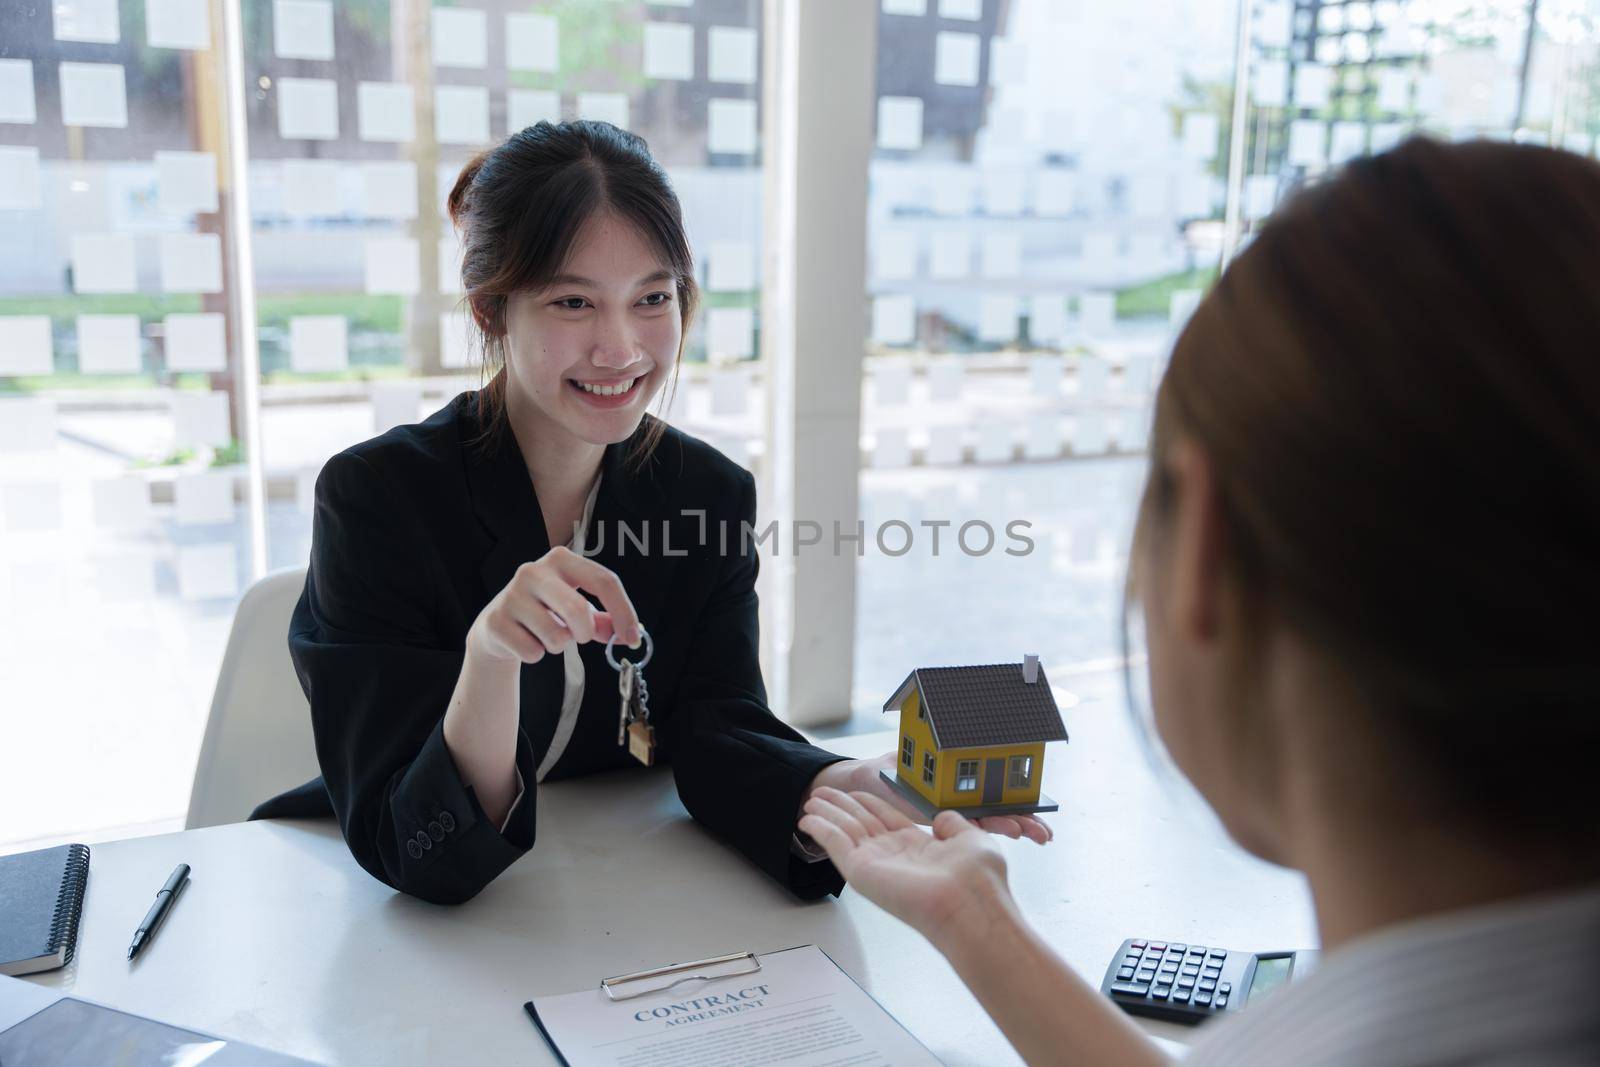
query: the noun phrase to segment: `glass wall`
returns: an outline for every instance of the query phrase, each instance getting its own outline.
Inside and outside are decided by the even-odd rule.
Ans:
[[[605,118],[645,136],[682,198],[706,297],[668,417],[748,463],[760,434],[759,319],[761,9],[758,0],[433,4],[418,0],[242,0],[247,163],[261,381],[262,456],[243,455],[237,382],[240,324],[230,319],[224,113],[220,0],[61,0],[47,5],[0,0],[0,410],[0,666],[5,679],[0,770],[8,814],[0,840],[16,843],[70,833],[87,840],[179,825],[232,613],[252,575],[250,527],[264,523],[270,569],[304,565],[309,547],[311,490],[323,460],[348,445],[428,414],[481,380],[461,307],[458,244],[442,205],[462,165],[473,153],[540,119]],[[250,512],[245,464],[258,458],[265,472],[265,513]],[[61,767],[71,765],[75,789],[59,789]]]
[[[860,502],[869,529],[898,517],[920,533],[910,552],[892,556],[873,544],[859,566],[860,601],[893,609],[858,616],[856,705],[869,715],[915,666],[1019,660],[1036,652],[1059,689],[1070,672],[1105,671],[1121,652],[1117,628],[1126,528],[1139,482],[1152,374],[1182,316],[1216,272],[1220,258],[1237,9],[1234,0],[1147,0],[1115,5],[1054,0],[882,1],[879,24],[876,156],[871,174],[868,244],[872,336],[863,395],[867,462]]]
[[[1284,196],[1350,158],[1389,147],[1414,131],[1448,138],[1511,137],[1592,154],[1600,127],[1600,6],[1586,0],[1425,0],[1374,2],[1299,0],[880,0],[876,129],[868,212],[870,350],[864,366],[861,510],[869,530],[900,519],[917,533],[908,551],[898,530],[883,545],[869,538],[859,568],[854,729],[879,728],[881,703],[915,666],[1016,660],[1034,651],[1067,699],[1120,692],[1122,587],[1131,520],[1143,474],[1150,394],[1175,333],[1215,276],[1226,249],[1240,245]],[[1245,86],[1241,144],[1233,141],[1235,86]],[[1005,533],[1019,519],[1030,544]]]
[[[232,609],[250,568],[248,518],[242,508],[236,345],[240,325],[229,316],[227,189],[219,78],[218,10],[203,2],[7,2],[0,4],[0,326],[0,672],[4,680],[0,774],[5,796],[4,837],[28,838],[77,827],[154,823],[180,812]]]
[[[684,206],[707,300],[690,338],[670,417],[747,462],[759,430],[755,374],[761,176],[759,155],[760,9],[756,0],[712,0],[671,4],[563,2],[445,5],[409,0],[330,4],[324,0],[246,0],[245,11],[255,272],[261,319],[264,443],[274,566],[296,565],[307,557],[312,486],[324,459],[350,443],[425,416],[480,382],[479,352],[461,294],[459,240],[443,206],[463,164],[476,152],[539,120],[605,119],[642,135],[670,174]]]
[[[641,133],[674,177],[707,294],[668,418],[758,466],[766,405],[760,364],[762,11],[761,0],[53,0],[0,0],[0,784],[0,841],[109,836],[178,825],[233,608],[255,574],[251,534],[263,530],[270,569],[305,564],[314,475],[333,451],[432,412],[480,379],[461,312],[456,241],[441,205],[464,160],[539,118],[604,117]],[[1078,696],[1114,689],[1121,650],[1117,625],[1129,519],[1142,474],[1150,391],[1174,334],[1228,253],[1294,187],[1419,129],[1447,137],[1517,137],[1591,154],[1600,125],[1600,14],[1592,0],[1126,0],[877,0],[877,69],[867,231],[869,349],[863,389],[861,513],[867,525],[856,600],[855,729],[879,726],[874,710],[913,666],[1006,660],[1037,651],[1057,686]],[[239,2],[243,32],[245,129],[228,128],[222,89],[222,4]],[[228,146],[245,146],[252,258],[247,278],[233,277]],[[259,341],[259,397],[247,413],[240,391],[242,338]],[[246,415],[262,423],[260,456],[241,447]],[[251,508],[246,473],[263,470],[265,507]],[[247,286],[258,321],[241,323],[233,309]]]
[[[1258,4],[1250,38],[1249,113],[1244,150],[1242,214],[1251,226],[1268,215],[1283,194],[1353,157],[1386,149],[1412,133],[1423,132],[1447,139],[1491,137],[1553,145],[1589,156],[1600,128],[1600,64],[1595,56],[1600,7],[1589,0],[1498,0],[1430,0],[1327,3],[1274,0]]]

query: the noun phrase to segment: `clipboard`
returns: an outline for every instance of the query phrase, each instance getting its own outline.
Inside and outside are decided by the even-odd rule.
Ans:
[[[762,968],[760,960],[754,952],[744,951],[601,979],[600,987],[611,1001],[622,1001],[659,992],[664,992],[686,981],[699,980],[712,980],[759,972]],[[749,963],[746,967],[709,974],[703,972],[722,966],[736,964],[742,962]]]
[[[559,1065],[601,1064],[594,1051],[634,1040],[660,1040],[661,1029],[628,1038],[612,1026],[611,1010],[638,1022],[652,1022],[640,1016],[657,1016],[668,1006],[676,1011],[699,1011],[698,990],[673,991],[676,986],[695,981],[714,982],[758,973],[750,982],[766,996],[766,984],[820,979],[838,988],[825,997],[840,997],[838,1013],[869,1034],[874,1043],[890,1043],[882,1063],[938,1065],[940,1059],[818,945],[807,944],[769,952],[735,952],[607,977],[583,992],[559,993],[523,1004],[523,1009]],[[780,1014],[817,999],[804,997],[771,1007]],[[652,993],[663,1000],[641,1009],[636,1000]],[[539,1007],[554,1009],[559,1001],[569,1001],[550,1018],[542,1016]],[[593,1046],[585,1044],[584,1027],[599,1034]],[[818,1048],[819,1053],[835,1056],[829,1048]],[[758,1011],[765,1009],[759,999],[753,1002]],[[826,964],[826,974],[815,972]],[[685,1000],[686,1006],[667,1001]]]
[[[695,980],[711,980],[761,971],[761,963],[754,951],[746,951],[721,955],[601,979],[599,987],[611,1001],[618,1002],[670,989],[683,982]],[[524,1005],[524,1009],[561,1067],[571,1067],[530,999]],[[706,970],[746,960],[751,965],[746,969],[706,975]]]

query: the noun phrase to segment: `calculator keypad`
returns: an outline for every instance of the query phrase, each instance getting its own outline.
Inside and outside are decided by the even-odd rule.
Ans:
[[[1141,939],[1131,941],[1118,961],[1109,990],[1113,997],[1130,1008],[1157,1006],[1197,1018],[1207,1016],[1228,1006],[1232,993],[1232,983],[1221,981],[1222,970],[1229,957],[1227,950],[1195,945]]]

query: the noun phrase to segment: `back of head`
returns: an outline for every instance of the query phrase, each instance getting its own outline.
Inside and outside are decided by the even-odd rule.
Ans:
[[[1194,439],[1213,460],[1227,530],[1229,571],[1242,589],[1349,677],[1380,736],[1393,740],[1442,812],[1511,833],[1594,841],[1600,822],[1584,788],[1600,745],[1600,660],[1595,613],[1600,602],[1600,163],[1556,150],[1491,142],[1449,144],[1416,138],[1298,194],[1267,223],[1207,296],[1181,335],[1158,394],[1151,455],[1181,436]],[[1153,472],[1144,509],[1160,495],[1162,475]]]

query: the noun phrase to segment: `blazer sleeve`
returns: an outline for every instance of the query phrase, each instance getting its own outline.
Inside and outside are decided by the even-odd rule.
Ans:
[[[769,710],[759,662],[758,601],[755,586],[759,563],[756,545],[731,530],[717,583],[694,629],[673,710],[662,725],[664,750],[672,765],[679,794],[688,812],[804,900],[839,893],[844,883],[832,861],[810,862],[791,848],[804,794],[820,769],[847,758],[813,746]],[[744,472],[738,519],[753,527],[756,514],[755,483],[749,472]]]
[[[317,756],[344,838],[361,867],[397,890],[437,903],[458,903],[469,899],[534,844],[535,804],[531,791],[515,806],[503,830],[491,821],[460,774],[443,737],[443,720],[464,660],[464,648],[442,647],[433,620],[434,587],[422,549],[421,526],[375,468],[360,455],[346,450],[326,463],[316,483],[311,556],[305,588],[291,620],[288,649],[311,708]],[[531,743],[519,727],[515,765],[524,783],[536,780]]]

